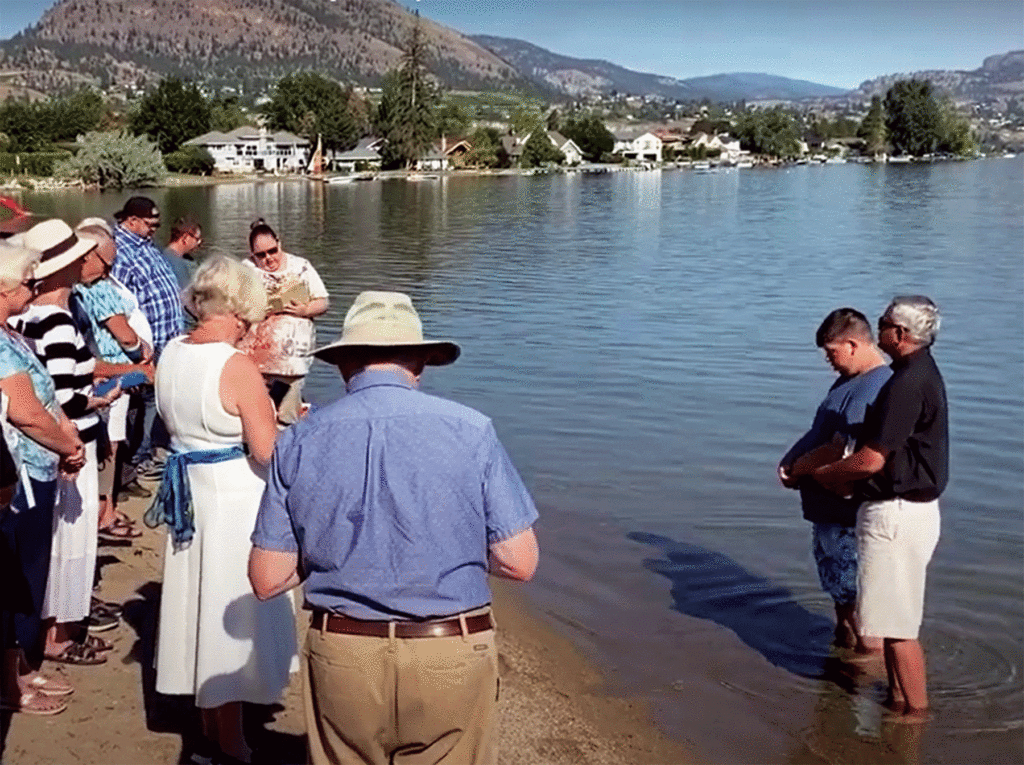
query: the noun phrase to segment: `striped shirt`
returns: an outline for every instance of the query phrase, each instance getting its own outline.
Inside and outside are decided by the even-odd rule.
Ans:
[[[170,339],[184,333],[184,314],[176,277],[159,249],[148,239],[133,233],[118,225],[114,231],[117,257],[111,273],[134,294],[153,331],[153,350],[157,357]]]
[[[88,396],[92,389],[95,360],[88,348],[69,311],[56,305],[30,305],[25,312],[8,320],[12,327],[22,335],[52,377],[57,400],[66,415],[77,427],[83,444],[93,441],[98,437],[101,425],[97,413],[89,407]]]

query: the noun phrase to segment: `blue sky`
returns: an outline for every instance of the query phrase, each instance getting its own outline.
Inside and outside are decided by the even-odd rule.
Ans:
[[[931,69],[975,69],[989,55],[1024,48],[1024,0],[419,0],[401,0],[406,7],[419,7],[423,15],[469,34],[488,34],[523,39],[558,53],[581,58],[602,58],[631,69],[681,78],[740,71],[768,73],[842,87],[853,87],[874,76]],[[54,0],[0,0],[0,38],[7,38],[36,21]]]

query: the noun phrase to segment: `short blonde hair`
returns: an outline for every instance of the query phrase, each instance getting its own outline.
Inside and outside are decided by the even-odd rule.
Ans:
[[[224,256],[213,256],[205,260],[196,271],[190,283],[182,293],[182,299],[187,309],[200,321],[215,315],[229,314],[251,323],[257,323],[265,318],[267,307],[267,293],[260,277],[254,269],[243,265],[237,260]]]
[[[15,244],[0,242],[0,289],[10,290],[18,286],[29,276],[41,257],[39,252]]]

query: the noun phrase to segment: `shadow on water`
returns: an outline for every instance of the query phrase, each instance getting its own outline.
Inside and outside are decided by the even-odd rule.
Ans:
[[[710,620],[733,631],[744,643],[759,653],[772,664],[802,677],[835,679],[830,658],[833,624],[828,618],[811,612],[796,602],[790,591],[747,570],[726,555],[692,544],[645,532],[632,532],[626,535],[629,539],[657,548],[664,557],[644,560],[644,567],[669,579],[675,609],[690,616]]]
[[[125,663],[138,662],[141,669],[142,687],[147,729],[154,732],[178,734],[182,741],[179,763],[192,763],[191,754],[206,749],[201,732],[200,716],[191,696],[161,694],[155,690],[156,674],[154,659],[161,587],[157,582],[148,582],[136,590],[137,597],[123,604],[123,620],[135,631],[137,638],[124,659]],[[279,704],[269,705],[245,704],[245,728],[248,741],[260,753],[261,763],[300,763],[306,760],[305,737],[270,730],[266,726],[283,707]]]

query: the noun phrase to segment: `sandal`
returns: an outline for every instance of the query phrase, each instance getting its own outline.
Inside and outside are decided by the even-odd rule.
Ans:
[[[29,675],[23,675],[19,677],[19,686],[23,693],[40,693],[47,696],[66,696],[74,693],[74,688],[62,678],[55,676],[48,676],[38,672],[34,672]]]
[[[136,521],[122,511],[116,510],[114,513],[115,517],[112,525],[133,527],[136,525]]]
[[[114,646],[113,644],[93,634],[87,634],[83,643],[86,647],[91,649],[98,654],[113,650]]]
[[[0,710],[35,715],[56,715],[66,710],[68,705],[66,701],[62,699],[46,695],[40,692],[22,692],[17,704],[13,704],[5,700],[0,703]]]
[[[118,543],[125,542],[130,542],[131,540],[142,536],[142,531],[130,525],[118,523],[116,519],[111,525],[98,529],[98,539],[102,541]]]
[[[77,665],[97,665],[105,663],[107,661],[106,657],[100,655],[96,650],[81,643],[71,642],[62,649],[59,654],[44,653],[44,658],[54,662]]]
[[[122,608],[121,604],[105,601],[93,595],[90,602],[90,612],[100,612],[115,616],[120,617],[122,613]]]

